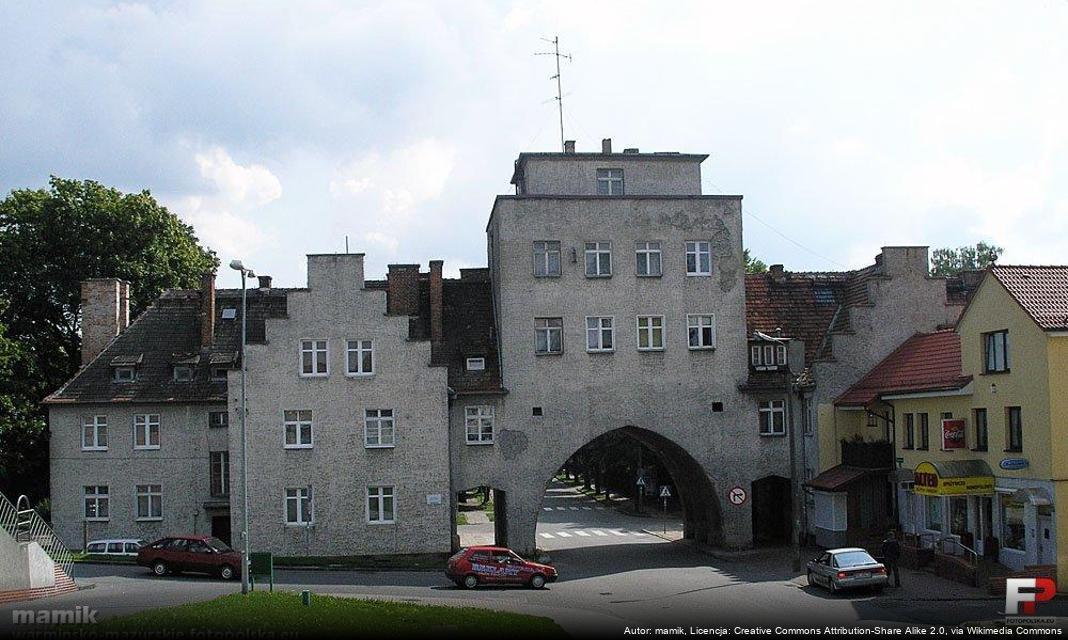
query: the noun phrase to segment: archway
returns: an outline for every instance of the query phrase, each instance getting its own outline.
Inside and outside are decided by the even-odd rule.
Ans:
[[[751,486],[752,504],[752,522],[753,542],[757,545],[782,545],[790,542],[792,505],[791,498],[791,483],[788,478],[772,475],[753,481]]]

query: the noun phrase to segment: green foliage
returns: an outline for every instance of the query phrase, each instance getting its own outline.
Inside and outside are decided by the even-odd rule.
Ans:
[[[0,375],[0,493],[26,492],[34,500],[47,495],[48,482],[46,413],[38,403],[73,375],[80,364],[80,330],[78,313],[81,280],[94,277],[119,277],[132,282],[131,314],[137,315],[167,287],[197,287],[201,275],[218,267],[216,254],[199,246],[192,228],[156,202],[148,192],[127,194],[92,181],[78,181],[51,177],[49,189],[16,189],[0,202],[0,299],[7,303],[0,311],[2,331]]]
[[[752,257],[748,249],[744,249],[743,255],[746,273],[765,273],[768,269],[767,265],[761,260]]]
[[[939,276],[950,276],[958,274],[962,271],[984,269],[995,262],[1005,250],[995,245],[984,242],[980,242],[973,246],[965,246],[957,248],[940,248],[933,251],[931,259],[932,269],[932,275]]]

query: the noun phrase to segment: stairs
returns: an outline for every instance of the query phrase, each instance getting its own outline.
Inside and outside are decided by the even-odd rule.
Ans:
[[[7,591],[0,591],[0,605],[13,602],[24,601],[53,596],[76,591],[77,587],[72,578],[67,575],[57,563],[54,568],[55,585],[48,587]]]
[[[0,536],[7,537],[17,543],[36,542],[51,561],[54,580],[51,586],[0,591],[0,604],[46,597],[74,591],[78,588],[73,579],[73,555],[58,538],[52,529],[36,511],[31,508],[25,496],[20,496],[17,507],[0,494]]]

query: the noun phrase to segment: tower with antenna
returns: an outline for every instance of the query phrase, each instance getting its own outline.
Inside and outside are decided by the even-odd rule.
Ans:
[[[560,62],[561,58],[572,61],[572,56],[569,54],[561,54],[559,46],[559,37],[555,36],[551,40],[547,38],[541,39],[554,45],[553,51],[547,52],[537,52],[533,55],[549,55],[555,57],[556,70],[556,74],[550,77],[551,80],[555,78],[557,87],[557,94],[555,98],[558,104],[560,134],[561,150],[564,150],[564,144],[565,140],[562,99],[563,95],[562,90],[561,67]]]

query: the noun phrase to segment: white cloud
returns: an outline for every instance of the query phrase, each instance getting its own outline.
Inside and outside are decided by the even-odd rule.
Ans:
[[[236,205],[247,206],[260,206],[278,199],[282,194],[282,187],[277,177],[267,168],[256,163],[245,166],[238,165],[222,147],[214,147],[206,151],[195,155],[195,160],[199,168],[201,176],[214,184],[219,198]]]
[[[413,207],[435,199],[441,196],[453,169],[456,152],[452,147],[434,139],[425,139],[408,146],[393,150],[384,155],[377,152],[369,152],[345,163],[339,167],[330,183],[330,190],[336,197],[343,198],[351,196],[373,196],[386,214],[407,214]]]

